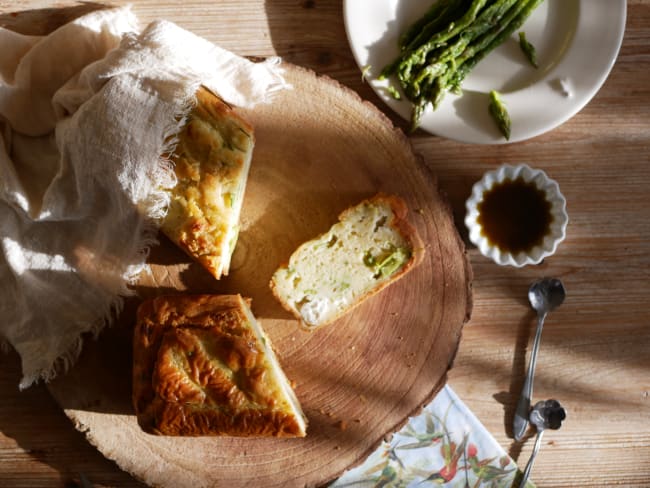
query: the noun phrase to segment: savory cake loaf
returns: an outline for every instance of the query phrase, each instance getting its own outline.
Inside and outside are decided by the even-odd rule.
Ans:
[[[178,143],[172,157],[174,164],[177,183],[170,191],[171,199],[168,212],[161,225],[162,230],[171,240],[202,265],[217,279],[228,274],[232,254],[238,237],[240,213],[254,145],[253,127],[238,115],[230,106],[203,87],[197,91],[197,103],[188,116],[187,121],[178,136]]]
[[[423,245],[416,231],[406,219],[407,207],[404,201],[396,196],[379,194],[342,212],[337,223],[327,232],[303,244],[291,255],[288,264],[281,266],[273,275],[270,286],[276,298],[308,328],[312,329],[332,322],[369,297],[404,275],[420,262],[423,252]]]
[[[144,302],[139,306],[134,334],[133,401],[139,424],[146,432],[162,435],[185,436],[201,436],[212,435],[302,437],[306,435],[306,421],[298,401],[274,353],[270,341],[253,315],[246,301],[239,295],[177,295],[158,297]]]

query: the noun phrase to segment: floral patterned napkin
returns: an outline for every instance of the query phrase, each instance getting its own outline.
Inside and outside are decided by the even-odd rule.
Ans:
[[[383,442],[379,448],[369,456],[363,464],[344,473],[330,488],[356,487],[391,487],[440,486],[459,488],[504,488],[513,486],[518,469],[514,462],[451,388],[447,384],[429,405],[418,416],[411,418],[401,430],[394,434],[390,442]],[[534,488],[533,484],[529,482],[525,488]]]

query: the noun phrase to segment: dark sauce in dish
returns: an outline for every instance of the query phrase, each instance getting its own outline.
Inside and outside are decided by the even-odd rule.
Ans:
[[[543,242],[544,237],[549,233],[553,218],[551,212],[551,203],[547,200],[545,192],[537,188],[533,182],[526,182],[522,177],[512,180],[506,180],[496,184],[489,190],[484,193],[483,200],[477,205],[478,215],[477,222],[482,228],[481,233],[488,241],[492,245],[497,247],[503,251],[512,253],[527,252]]]

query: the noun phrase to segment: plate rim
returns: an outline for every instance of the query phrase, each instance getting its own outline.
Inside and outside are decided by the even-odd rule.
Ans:
[[[592,15],[595,11],[600,21],[609,20],[611,48],[602,55],[596,69],[592,70],[586,78],[583,73],[576,73],[582,84],[586,79],[590,82],[578,92],[566,97],[572,99],[571,103],[566,104],[552,116],[550,121],[535,124],[525,130],[515,129],[509,141],[481,131],[470,130],[459,133],[452,132],[440,126],[440,120],[432,120],[433,112],[426,112],[419,129],[434,135],[463,143],[493,145],[521,142],[536,137],[552,130],[565,123],[579,112],[594,98],[609,76],[618,58],[624,37],[627,18],[627,0],[601,0],[597,3],[592,0],[575,0],[578,11],[577,22],[588,12]],[[556,65],[531,85],[502,95],[507,105],[511,98],[524,93],[529,97],[544,84],[549,86],[554,82],[558,82],[557,67],[562,65],[568,57],[576,55],[576,45],[587,33],[578,26],[568,48]],[[356,24],[353,13],[364,0],[343,0],[343,19],[348,44],[358,67],[363,73],[368,49],[354,41],[353,31]],[[411,107],[410,103],[393,99],[385,93],[385,87],[378,85],[377,79],[367,79],[368,84],[383,103],[401,118],[408,121]],[[382,0],[386,2],[395,3],[397,7],[405,0]],[[458,116],[452,113],[447,120],[458,120]],[[619,15],[611,22],[609,16],[613,12]]]

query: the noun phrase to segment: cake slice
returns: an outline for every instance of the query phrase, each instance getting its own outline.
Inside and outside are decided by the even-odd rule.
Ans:
[[[276,357],[269,340],[244,299],[238,295],[177,295],[159,297],[143,302],[138,309],[136,326],[134,333],[133,401],[139,424],[144,431],[154,434],[177,436],[204,436],[211,435],[301,437],[306,436],[306,421],[298,401]]]
[[[253,128],[226,103],[205,88],[197,90],[197,103],[188,116],[187,121],[178,136],[178,143],[172,157],[174,164],[177,183],[170,191],[170,203],[168,212],[161,225],[162,230],[172,241],[203,266],[217,279],[228,274],[231,258],[238,236],[240,215],[254,144]]]
[[[404,201],[397,196],[379,194],[342,212],[337,223],[327,232],[303,244],[291,255],[288,264],[281,266],[273,275],[270,286],[276,298],[308,328],[313,329],[332,322],[366,299],[403,276],[420,262],[423,254],[423,245],[416,231],[406,219],[407,207]]]

